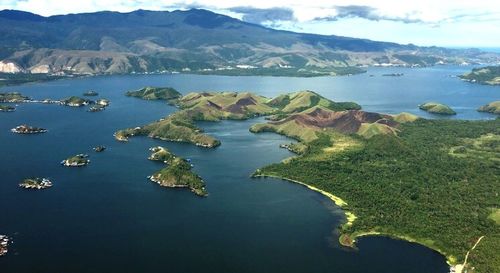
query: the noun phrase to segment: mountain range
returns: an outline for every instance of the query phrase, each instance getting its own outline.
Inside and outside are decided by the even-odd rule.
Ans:
[[[0,72],[8,73],[91,74],[158,72],[171,71],[185,71],[209,73],[223,73],[236,70],[255,71],[270,71],[277,74],[285,70],[335,74],[357,72],[361,69],[344,69],[375,65],[424,66],[451,63],[500,63],[500,55],[473,49],[462,50],[437,47],[423,47],[345,37],[290,32],[268,28],[202,9],[192,9],[184,11],[153,11],[139,10],[127,13],[105,11],[101,12],[61,15],[46,17],[23,11],[9,10],[0,11]]]

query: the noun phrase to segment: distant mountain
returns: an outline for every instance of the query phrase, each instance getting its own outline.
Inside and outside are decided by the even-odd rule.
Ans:
[[[139,10],[127,13],[105,11],[101,12],[63,15],[45,17],[23,11],[9,10],[0,11],[0,72],[62,73],[83,74],[120,73],[166,71],[209,71],[257,70],[271,71],[278,70],[307,71],[311,73],[350,73],[357,70],[339,70],[334,68],[369,65],[394,65],[425,66],[440,63],[475,63],[500,62],[500,55],[473,50],[461,50],[432,47],[422,47],[344,37],[297,33],[267,28],[201,9],[192,9],[187,11],[153,11]]]

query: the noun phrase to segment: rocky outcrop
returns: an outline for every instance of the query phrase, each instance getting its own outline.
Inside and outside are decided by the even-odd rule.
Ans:
[[[24,72],[24,70],[18,65],[14,62],[8,61],[0,61],[0,72],[3,73],[17,73]]]

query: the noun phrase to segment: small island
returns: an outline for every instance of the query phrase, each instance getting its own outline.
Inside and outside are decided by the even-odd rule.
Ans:
[[[107,148],[104,146],[100,145],[95,147],[92,149],[96,152],[102,152]]]
[[[390,73],[388,74],[382,74],[382,76],[389,77],[400,77],[404,75],[403,73]]]
[[[492,102],[480,107],[477,111],[482,112],[486,112],[494,114],[500,115],[500,101],[495,101],[493,102]]]
[[[188,160],[176,156],[165,148],[158,146],[158,147],[149,148],[152,153],[148,159],[155,161],[160,161],[168,165],[159,171],[148,177],[153,182],[165,187],[172,187],[189,188],[194,193],[199,196],[207,196],[208,194],[205,188],[205,184],[201,178],[191,171],[192,167]]]
[[[13,106],[7,105],[0,105],[0,112],[13,112],[17,109]]]
[[[59,102],[63,105],[69,106],[72,107],[81,107],[89,104],[90,102],[91,101],[75,96],[71,96],[71,97],[63,99]]]
[[[419,105],[419,109],[426,111],[430,113],[442,115],[456,115],[456,113],[453,109],[448,106],[447,105],[436,102],[429,102]]]
[[[74,156],[73,156],[66,159],[61,162],[61,165],[69,167],[80,167],[88,165],[90,162],[89,158],[88,160],[88,155],[84,154],[79,154]]]
[[[6,255],[8,251],[8,247],[9,239],[6,235],[0,235],[0,256],[2,256]]]
[[[462,80],[467,81],[472,83],[476,83],[488,85],[500,85],[500,66],[485,66],[487,67],[476,68],[472,69],[472,71],[468,73],[459,76]]]
[[[146,100],[162,100],[171,101],[179,98],[182,96],[176,89],[169,87],[145,87],[135,91],[128,91],[125,95],[127,96],[139,98]]]
[[[102,111],[106,109],[106,107],[101,105],[95,105],[93,106],[92,106],[86,111],[91,112],[98,112]]]
[[[11,132],[19,134],[31,134],[46,133],[48,130],[44,128],[28,126],[29,125],[20,125],[16,127],[11,129]]]
[[[103,98],[97,100],[94,102],[97,106],[98,105],[105,107],[109,106],[110,102],[108,99],[101,99]]]
[[[5,103],[3,102],[13,103],[28,102],[32,100],[29,97],[25,96],[18,92],[8,92],[6,93],[0,93],[0,102]]]
[[[98,92],[91,90],[88,91],[83,93],[83,96],[98,96],[99,94]]]
[[[26,189],[44,189],[52,187],[52,183],[49,179],[45,178],[26,178],[28,179],[24,179],[22,183],[19,184],[20,187]]]

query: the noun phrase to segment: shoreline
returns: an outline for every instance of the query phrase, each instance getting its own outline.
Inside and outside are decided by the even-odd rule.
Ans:
[[[433,250],[445,257],[447,263],[450,267],[450,272],[454,272],[455,268],[459,268],[464,265],[457,262],[456,256],[448,255],[441,250],[434,246],[429,245],[417,239],[408,236],[392,233],[388,233],[373,231],[367,231],[365,232],[362,231],[358,232],[354,232],[351,234],[344,234],[340,233],[339,238],[339,242],[341,246],[352,248],[354,247],[357,238],[371,236],[382,236],[418,244]],[[309,189],[320,193],[332,201],[343,210],[346,218],[346,222],[340,226],[351,226],[357,218],[355,214],[345,208],[349,204],[341,198],[330,193],[300,181],[274,175],[262,174],[255,174],[251,177],[258,178],[273,178],[294,183],[299,184]],[[345,244],[342,240],[346,236],[351,240],[351,244]],[[455,272],[459,273],[460,271]]]

